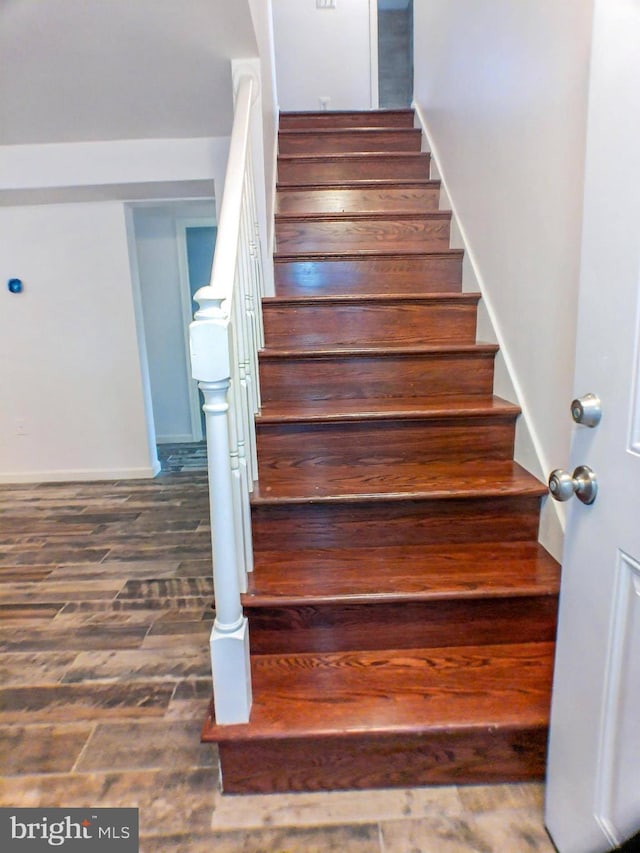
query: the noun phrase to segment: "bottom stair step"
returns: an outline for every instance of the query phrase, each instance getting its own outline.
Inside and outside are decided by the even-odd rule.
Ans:
[[[257,793],[523,780],[542,778],[544,771],[554,643],[548,643],[287,655],[257,655],[252,658],[254,701],[250,724],[221,726],[208,719],[203,730],[203,741],[218,743],[224,792],[232,793]]]

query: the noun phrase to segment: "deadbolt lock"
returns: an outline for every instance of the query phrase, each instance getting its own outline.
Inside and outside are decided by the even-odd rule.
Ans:
[[[577,423],[591,428],[595,427],[599,424],[602,415],[601,402],[598,396],[591,393],[589,393],[581,397],[574,399],[571,404],[571,412],[573,420]]]

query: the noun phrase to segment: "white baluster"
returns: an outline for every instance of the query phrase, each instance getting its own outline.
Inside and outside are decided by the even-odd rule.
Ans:
[[[256,313],[256,305],[260,299],[256,259],[256,247],[253,237],[253,224],[250,211],[251,195],[248,180],[245,186],[245,202],[243,206],[243,225],[248,247],[249,259],[249,276],[245,295],[248,324],[251,340],[251,374],[253,382],[252,397],[255,414],[260,410],[260,397],[258,375],[258,350],[261,346],[260,335]]]
[[[241,592],[247,592],[247,572],[253,570],[253,559],[250,526],[247,526],[246,517],[250,511],[249,504],[248,474],[245,453],[243,397],[238,367],[237,340],[234,331],[234,324],[230,321],[229,329],[232,358],[231,366],[232,377],[228,396],[229,402],[228,416],[230,443],[230,459],[232,482],[234,531],[236,540],[237,553],[241,558],[238,568],[238,575]]]
[[[243,262],[242,268],[244,273],[239,294],[239,310],[242,315],[245,338],[244,385],[247,396],[247,459],[253,482],[258,479],[257,452],[254,417],[258,410],[256,389],[257,381],[256,344],[252,320],[248,310],[251,284],[252,262],[250,255],[246,225],[246,217],[243,207],[243,215],[241,223],[241,234]]]
[[[247,183],[249,194],[249,213],[252,224],[253,238],[252,242],[256,276],[255,309],[258,333],[258,348],[264,347],[264,331],[262,313],[262,299],[265,295],[265,288],[264,271],[262,267],[262,252],[259,223],[255,193],[255,183],[252,156],[249,150],[247,174]]]
[[[246,437],[249,415],[247,404],[246,384],[241,376],[240,367],[240,357],[236,346],[235,350],[234,369],[233,405],[232,413],[239,438],[239,452],[238,456],[241,499],[238,504],[237,521],[242,532],[242,550],[244,554],[244,581],[246,585],[246,572],[253,571],[253,555],[250,504],[249,497],[253,487],[250,469],[246,454],[247,446]],[[233,306],[234,328],[239,328],[241,324],[239,317],[239,300],[234,300]]]

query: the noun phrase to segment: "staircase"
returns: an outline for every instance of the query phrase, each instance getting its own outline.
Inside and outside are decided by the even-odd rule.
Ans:
[[[237,793],[336,789],[537,779],[544,771],[560,567],[537,542],[540,500],[546,489],[512,460],[517,407],[492,395],[495,346],[475,341],[477,294],[461,292],[462,252],[449,248],[450,212],[438,210],[439,183],[429,179],[429,161],[409,109],[366,113],[282,114],[280,123],[275,266],[277,296],[264,300],[265,347],[260,356],[262,411],[256,423],[260,481],[251,501],[255,567],[243,605],[249,620],[254,701],[250,724],[218,726],[208,719],[202,739],[219,744],[224,791]]]

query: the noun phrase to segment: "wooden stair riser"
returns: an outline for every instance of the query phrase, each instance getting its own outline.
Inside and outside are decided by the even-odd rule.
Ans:
[[[267,357],[264,353],[260,360],[260,377],[263,402],[275,401],[364,398],[368,396],[383,397],[446,395],[487,395],[491,393],[493,381],[494,353],[482,351],[455,352],[439,356],[421,354],[403,355],[389,350],[382,356],[354,355],[317,357]]]
[[[299,469],[304,466],[320,466],[324,471],[331,466],[389,464],[414,466],[433,462],[499,459],[511,459],[513,455],[515,415],[444,419],[439,421],[412,419],[374,419],[357,422],[339,422],[315,424],[258,424],[257,440],[261,485],[269,485],[271,466],[289,465]]]
[[[252,654],[281,654],[359,650],[400,649],[554,641],[556,629],[557,596],[526,597],[445,600],[434,602],[415,602],[350,604],[313,604],[294,606],[250,607],[251,597],[245,597],[245,614],[249,618]]]
[[[384,129],[325,129],[316,128],[311,131],[307,130],[285,130],[280,132],[278,138],[279,154],[317,154],[359,152],[421,152],[421,130],[412,128]]]
[[[445,500],[397,500],[351,503],[323,503],[260,505],[252,507],[253,544],[256,551],[280,549],[284,551],[294,551],[299,549],[404,546],[461,543],[535,541],[538,535],[540,499],[535,497],[508,496],[502,497],[453,498]]]
[[[421,213],[439,210],[440,183],[435,181],[428,183],[415,183],[414,185],[381,187],[374,184],[357,188],[330,187],[322,188],[280,188],[277,194],[277,213],[285,214],[380,212],[412,212]]]
[[[463,257],[461,252],[454,251],[449,253],[411,257],[404,255],[323,259],[313,256],[297,258],[275,257],[274,270],[277,295],[285,297],[319,294],[324,295],[405,293],[410,294],[456,292],[461,291]]]
[[[398,154],[370,154],[361,156],[356,154],[347,155],[303,156],[288,155],[278,157],[277,175],[279,183],[300,185],[333,184],[337,182],[349,182],[383,180],[425,179],[429,177],[430,167],[430,157],[428,153]]]
[[[406,109],[374,111],[333,111],[311,112],[284,112],[280,113],[279,128],[283,130],[321,128],[342,128],[391,127],[412,128],[414,124],[414,114],[412,110]]]
[[[445,250],[450,246],[450,215],[447,211],[420,215],[399,214],[394,217],[375,215],[371,218],[360,216],[341,216],[337,219],[305,217],[276,219],[276,244],[278,253],[285,254],[335,252],[421,252]]]
[[[264,329],[267,345],[273,347],[327,348],[353,345],[356,340],[363,345],[417,345],[425,343],[474,343],[476,336],[476,316],[477,300],[473,296],[468,299],[414,300],[357,301],[351,304],[332,302],[308,302],[296,305],[289,303],[282,304],[265,300],[263,304]]]
[[[268,739],[219,743],[219,751],[224,792],[242,794],[299,791],[323,791],[414,786],[418,785],[485,784],[542,780],[544,776],[547,744],[547,726],[501,730],[489,725],[484,729],[455,730],[426,733],[383,735],[375,732],[367,736],[326,736],[290,739],[283,743],[280,739]]]

